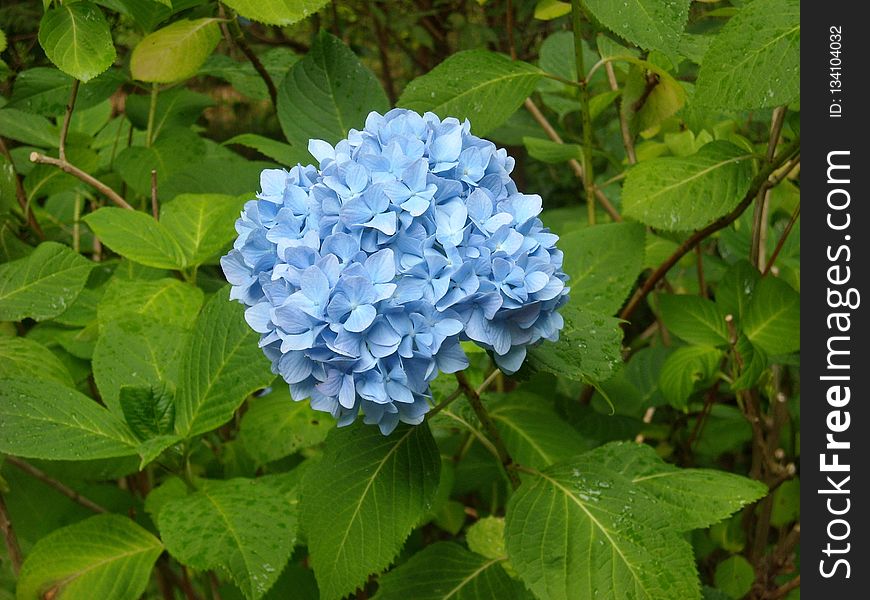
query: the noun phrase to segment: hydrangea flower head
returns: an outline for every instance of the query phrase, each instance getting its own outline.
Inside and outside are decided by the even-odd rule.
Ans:
[[[515,162],[504,150],[470,133],[470,123],[396,108],[384,115],[371,112],[362,131],[353,130],[335,146],[313,139],[308,148],[320,165],[262,171],[258,198],[247,203],[235,226],[239,236],[221,264],[232,289],[230,297],[247,305],[246,322],[261,335],[260,345],[297,400],[309,399],[313,408],[332,413],[340,426],[352,423],[361,412],[366,423],[377,424],[386,435],[400,422],[420,424],[429,408],[429,384],[440,372],[453,373],[469,366],[459,341],[470,340],[490,351],[499,367],[508,374],[518,371],[525,358],[527,347],[544,339],[555,341],[564,322],[556,310],[567,301],[568,289],[556,237],[540,221],[541,197],[519,193],[510,175]]]

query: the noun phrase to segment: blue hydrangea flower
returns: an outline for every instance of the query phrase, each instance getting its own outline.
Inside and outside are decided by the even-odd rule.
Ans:
[[[471,340],[491,352],[498,366],[508,374],[516,372],[525,360],[526,348],[544,339],[556,340],[564,322],[556,310],[567,301],[568,290],[557,239],[540,221],[541,197],[519,193],[510,175],[515,161],[491,142],[472,135],[468,122],[396,108],[384,115],[371,112],[362,131],[353,130],[335,146],[313,139],[308,148],[320,165],[262,171],[258,198],[247,203],[236,225],[238,237],[231,252],[220,261],[232,289],[230,297],[247,305],[246,322],[261,335],[260,345],[274,369],[288,383],[294,400],[310,399],[312,408],[332,413],[340,426],[352,423],[361,412],[365,423],[377,424],[386,435],[400,422],[419,424],[429,409],[430,383],[440,372],[453,373],[469,366],[459,341]]]

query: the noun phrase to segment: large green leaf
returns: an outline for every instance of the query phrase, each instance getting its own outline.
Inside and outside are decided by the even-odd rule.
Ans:
[[[723,354],[721,350],[707,346],[686,346],[677,349],[668,356],[663,365],[659,377],[659,385],[662,393],[668,403],[677,408],[685,409],[690,396],[698,386],[706,381],[715,373]]]
[[[183,283],[177,279],[165,278],[150,280],[130,279],[122,279],[116,276],[109,284],[97,308],[97,318],[102,327],[114,320],[129,320],[140,321],[144,319],[164,325],[171,331],[192,328],[203,302],[203,292],[199,288]]]
[[[187,127],[160,127],[161,123],[155,116],[155,130],[161,134],[150,147],[140,146],[128,147],[119,152],[114,161],[113,168],[133,191],[143,196],[150,197],[152,182],[151,170],[156,170],[158,198],[167,199],[173,197],[164,193],[164,184],[178,173],[182,173],[192,165],[202,161],[206,147],[203,139]],[[173,120],[171,114],[165,114],[161,117]]]
[[[452,55],[430,72],[413,80],[405,89],[397,105],[422,113],[430,110],[443,118],[455,117],[461,120],[469,119],[475,134],[483,136],[505,122],[534,90],[543,73],[539,68],[521,61],[513,61],[503,55],[484,50],[467,50]]]
[[[249,600],[259,598],[274,584],[289,558],[295,544],[297,519],[295,508],[280,491],[262,480],[244,479],[232,479],[225,481],[200,481],[197,492],[185,497],[168,501],[159,509],[158,524],[161,536],[170,554],[184,564],[197,569],[220,569],[228,573]]]
[[[562,236],[558,244],[559,249],[564,252],[564,270],[570,277],[568,284],[571,288],[571,304],[582,308],[606,314],[613,314],[619,309],[643,268],[645,233],[642,226],[632,223],[615,223],[580,229]]]
[[[262,464],[282,458],[300,450],[316,445],[323,441],[329,431],[334,425],[334,421],[328,413],[313,410],[307,401],[295,401],[291,399],[287,385],[279,384],[277,389],[265,396],[252,400],[242,419],[239,435],[248,454]]]
[[[223,142],[224,145],[237,144],[251,148],[283,165],[291,167],[300,164],[307,165],[315,162],[306,147],[287,144],[252,133],[244,133],[235,136]]]
[[[321,139],[334,144],[345,137],[351,128],[362,128],[369,111],[384,112],[389,109],[389,101],[374,74],[364,66],[348,47],[332,35],[322,31],[306,56],[291,68],[280,87],[278,96],[277,113],[284,135],[291,144],[306,148],[310,139]]]
[[[143,594],[148,584],[153,566],[163,549],[160,541],[129,518],[111,514],[93,517],[54,531],[40,540],[31,550],[20,572],[17,588],[17,600],[43,600],[50,597],[59,600],[82,600],[92,598],[103,598],[115,600],[135,600]]]
[[[767,275],[755,286],[743,324],[743,331],[752,343],[771,355],[786,354],[800,350],[800,295],[784,281]]]
[[[268,385],[275,378],[269,371],[267,362],[257,344],[258,337],[244,321],[242,306],[228,300],[228,286],[211,298],[200,315],[180,362],[176,403],[176,432],[188,437],[209,431],[225,423],[250,393]]]
[[[38,36],[39,42],[49,59],[62,71],[84,82],[89,81],[110,67],[114,61],[116,54],[109,26],[99,7],[88,1],[62,3],[46,11],[40,23]]]
[[[766,495],[768,489],[762,483],[732,473],[711,469],[681,469],[662,461],[653,448],[647,445],[631,443],[614,443],[595,450],[594,454],[605,468],[609,468],[630,480],[659,502],[658,511],[664,514],[664,518],[680,531],[707,527],[726,518],[738,510]]]
[[[24,457],[58,460],[84,460],[134,455],[136,442],[121,420],[91,399],[76,391],[59,383],[27,379],[5,379],[0,386],[0,451]]]
[[[559,461],[584,452],[587,446],[577,431],[557,415],[552,405],[543,398],[518,391],[514,391],[489,404],[489,411],[513,458],[521,464],[537,468],[543,468]],[[490,395],[486,401],[490,403]]]
[[[157,221],[151,216],[141,212],[113,207],[104,207],[84,217],[85,222],[108,247],[122,256],[136,262],[156,268],[179,269],[186,265],[182,250],[166,227]]]
[[[215,194],[203,194],[195,195],[181,194],[161,207],[161,222],[178,243],[188,265],[200,265],[223,249],[236,235],[234,223],[240,212],[244,202],[234,196]]]
[[[57,116],[63,114],[69,99],[74,78],[54,68],[48,67],[36,67],[21,72],[16,77],[12,95],[7,106],[46,116]],[[76,110],[74,116],[84,109],[90,108],[107,99],[123,82],[125,78],[119,70],[110,70],[86,84],[80,84],[76,99]]]
[[[0,135],[23,143],[41,147],[57,147],[59,142],[59,130],[47,119],[41,116],[13,108],[1,108],[0,113]]]
[[[520,583],[510,578],[502,567],[507,557],[487,558],[471,552],[452,542],[437,542],[426,547],[400,566],[379,578],[379,588],[374,600],[480,600],[484,599],[515,600],[531,597]]]
[[[714,38],[703,58],[698,76],[694,102],[699,105],[727,110],[739,110],[758,109],[786,104],[800,97],[800,4],[798,0],[755,0],[742,7]]]
[[[0,378],[38,379],[49,380],[74,388],[74,383],[67,367],[49,350],[44,346],[27,338],[15,337],[0,337]]]
[[[752,155],[744,149],[725,141],[714,141],[702,147],[696,154],[685,157],[666,157],[640,162],[629,171],[623,190],[623,211],[626,216],[633,217],[650,226],[671,231],[687,231],[703,227],[729,212],[737,206],[748,189],[752,173]]]
[[[730,266],[722,277],[715,291],[716,302],[726,314],[730,314],[741,323],[745,316],[753,291],[761,277],[758,269],[746,260],[742,259]]]
[[[648,50],[658,50],[666,54],[672,55],[676,53],[688,16],[690,0],[629,0],[621,3],[610,0],[585,0],[584,5],[601,23],[626,40]]]
[[[377,427],[361,425],[331,431],[327,439],[322,460],[313,468],[307,471],[302,484],[301,513],[313,565],[323,600],[338,600],[364,583],[369,574],[383,569],[395,558],[410,532],[430,510],[438,488],[441,460],[428,424],[415,426],[401,426],[389,436],[383,436]]]
[[[133,77],[141,81],[167,83],[178,81],[194,76],[220,40],[219,18],[202,18],[194,20],[179,20],[148,35],[139,42],[133,50],[130,61],[130,68]]]
[[[329,0],[226,0],[226,5],[234,9],[242,16],[252,20],[271,25],[291,25],[314,14],[329,2]]]
[[[52,318],[62,313],[72,304],[83,288],[94,264],[73,251],[68,247],[55,242],[43,242],[28,256],[0,266],[0,321],[17,321],[27,317],[37,320]]]
[[[689,343],[703,345],[716,346],[729,344],[729,334],[724,312],[719,306],[708,299],[699,296],[689,295],[664,294],[657,297],[662,319],[666,327],[673,333]]]
[[[594,451],[528,476],[509,502],[506,517],[506,547],[512,564],[524,582],[540,599],[555,600],[581,598],[671,600],[676,599],[700,599],[700,590],[691,547],[678,531],[678,524],[668,520],[669,513],[661,510],[657,499],[601,461],[599,451]]]

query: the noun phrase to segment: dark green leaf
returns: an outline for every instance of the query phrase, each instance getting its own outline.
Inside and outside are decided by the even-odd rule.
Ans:
[[[172,389],[165,385],[139,386],[125,386],[120,387],[119,394],[119,403],[123,412],[126,422],[134,433],[142,440],[170,433],[174,422],[174,412],[173,393]]]
[[[766,276],[756,285],[742,327],[743,332],[754,345],[771,355],[786,354],[800,350],[800,295],[786,283],[774,277]]]
[[[715,346],[725,345],[729,343],[730,337],[724,312],[710,300],[699,296],[691,295],[662,294],[658,296],[658,306],[665,325],[670,331],[687,342],[700,345]]]
[[[624,39],[648,50],[657,50],[672,56],[676,51],[687,20],[690,0],[632,0],[620,3],[609,0],[586,0],[584,6],[604,25]]]
[[[755,572],[752,566],[747,559],[739,555],[733,555],[717,565],[714,576],[715,585],[729,597],[736,600],[745,597],[751,588],[755,580]]]
[[[706,381],[716,372],[722,355],[722,351],[713,347],[703,346],[687,346],[679,348],[669,355],[662,367],[659,380],[660,388],[667,402],[676,408],[686,409],[689,396],[693,393],[698,384]]]

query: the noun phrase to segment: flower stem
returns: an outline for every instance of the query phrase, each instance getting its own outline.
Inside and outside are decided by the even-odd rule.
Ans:
[[[583,175],[582,180],[587,203],[589,225],[595,225],[595,194],[594,175],[591,158],[592,150],[592,121],[589,103],[590,98],[588,87],[588,81],[585,76],[582,39],[581,33],[582,11],[580,0],[572,0],[572,25],[574,40],[575,60],[578,80],[580,87],[579,99],[581,108],[581,119],[583,142]]]

